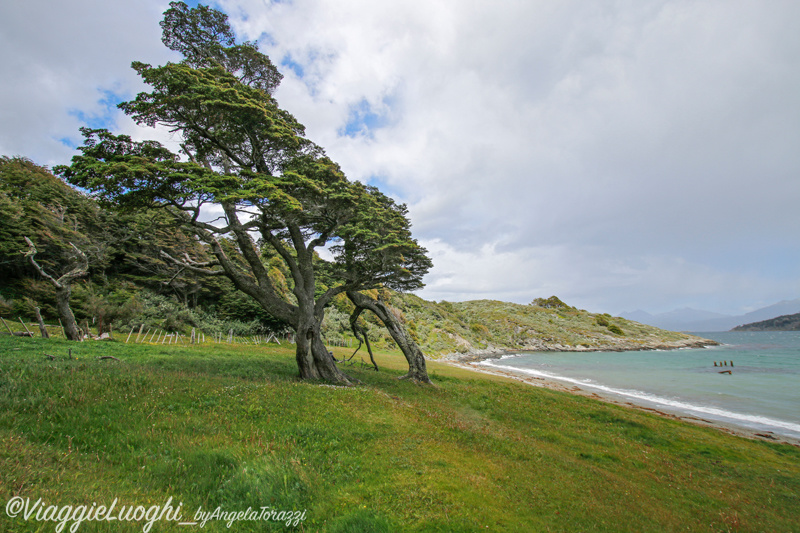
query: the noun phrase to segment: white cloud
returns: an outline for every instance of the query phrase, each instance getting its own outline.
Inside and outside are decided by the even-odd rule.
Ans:
[[[133,2],[89,0],[69,2],[50,2],[42,0],[27,0],[23,2],[5,2],[0,5],[0,63],[5,79],[0,88],[0,154],[27,156],[42,164],[66,163],[74,152],[67,144],[80,144],[79,127],[94,122],[113,123],[121,120],[121,114],[108,99],[129,98],[144,88],[130,67],[131,61],[163,62],[170,55],[160,42],[159,18],[168,1]]]
[[[274,59],[289,56],[303,65],[307,77],[289,76],[278,96],[354,178],[365,180],[377,175],[385,187],[409,203],[416,232],[427,241],[447,244],[431,247],[435,265],[424,294],[451,294],[456,300],[490,293],[516,300],[529,300],[531,284],[508,270],[530,271],[532,261],[549,286],[617,310],[682,299],[717,306],[743,306],[758,290],[795,297],[799,287],[797,279],[769,281],[776,260],[800,267],[800,249],[792,233],[800,221],[800,183],[795,179],[800,169],[800,40],[794,27],[800,8],[794,3],[653,1],[595,5],[577,2],[511,4],[438,2],[434,11],[414,2],[304,1],[277,5],[231,0],[225,4],[245,6],[250,18],[238,28],[252,38],[268,32],[267,49]],[[388,93],[394,98],[393,121],[363,137],[340,136],[351,106],[363,99],[377,106]],[[717,256],[739,246],[745,256],[755,240],[766,238],[774,244],[759,260],[730,258],[723,266]],[[644,256],[651,262],[643,271],[615,267],[641,262]],[[713,298],[711,292],[735,291],[729,298]],[[495,275],[509,281],[500,288]]]
[[[796,298],[800,292],[800,244],[795,235],[800,219],[800,31],[800,4],[795,2],[654,0],[607,3],[549,2],[306,0],[270,3],[263,0],[219,0],[241,37],[257,40],[286,76],[276,96],[353,179],[370,180],[409,205],[416,235],[430,246],[435,265],[423,294],[440,299],[488,297],[519,301],[556,294],[576,305],[617,312],[639,307],[656,311],[690,304],[732,313],[758,299]],[[0,153],[20,153],[44,162],[63,162],[70,152],[57,139],[74,136],[80,121],[75,112],[103,113],[102,90],[134,94],[139,88],[128,63],[135,58],[162,64],[168,55],[160,44],[158,22],[167,2],[82,2],[63,5],[34,1],[0,6],[0,66],[19,75],[1,88]],[[352,123],[355,111],[376,119],[372,128]],[[122,132],[138,131],[115,114]],[[365,134],[344,135],[347,125]]]

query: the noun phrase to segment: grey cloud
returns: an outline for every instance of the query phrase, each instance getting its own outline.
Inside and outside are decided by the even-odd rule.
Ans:
[[[638,308],[654,310],[689,305],[730,313],[765,299],[796,298],[800,292],[800,244],[795,235],[800,219],[800,31],[800,4],[795,2],[655,0],[592,4],[580,1],[518,3],[439,1],[296,0],[288,4],[253,0],[220,0],[242,38],[261,39],[261,46],[278,64],[288,56],[302,68],[303,76],[288,70],[277,97],[354,180],[379,176],[387,190],[409,205],[416,235],[431,246],[435,266],[423,295],[453,299],[496,297],[520,302],[555,293],[583,306],[616,312]],[[157,24],[166,3],[84,2],[74,10],[39,0],[0,7],[4,26],[20,26],[0,38],[27,44],[1,53],[2,65],[18,69],[18,82],[3,85],[0,150],[60,161],[67,150],[56,141],[78,127],[70,108],[99,113],[99,89],[138,91],[127,66],[132,59],[164,62]],[[357,105],[369,105],[392,116],[365,136],[341,134]],[[31,40],[32,18],[39,17],[39,41]]]

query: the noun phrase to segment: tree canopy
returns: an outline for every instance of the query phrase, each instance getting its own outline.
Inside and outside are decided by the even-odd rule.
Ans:
[[[206,7],[189,8],[181,2],[172,2],[162,24],[165,45],[184,54],[183,62],[156,67],[136,62],[132,66],[152,89],[119,106],[140,125],[168,128],[181,139],[181,153],[175,153],[155,141],[133,141],[130,137],[96,129],[82,129],[86,141],[70,166],[55,169],[71,183],[89,190],[104,202],[130,209],[162,208],[211,248],[213,259],[165,256],[182,267],[201,274],[225,276],[266,310],[297,330],[297,361],[301,377],[349,383],[349,379],[336,367],[319,335],[325,308],[337,294],[385,286],[402,291],[422,287],[422,277],[432,265],[425,251],[412,237],[406,209],[373,187],[347,180],[339,166],[304,135],[304,128],[291,114],[279,107],[272,94],[281,76],[254,43],[237,44],[224,14]],[[266,264],[268,254],[280,258],[289,273],[292,284],[290,296],[277,289]],[[324,262],[316,252],[326,248],[334,259]],[[320,275],[326,279],[325,291],[318,291]],[[213,221],[209,213],[222,213]]]

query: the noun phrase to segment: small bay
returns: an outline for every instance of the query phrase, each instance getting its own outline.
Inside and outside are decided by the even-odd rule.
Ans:
[[[740,332],[696,333],[696,335],[720,342],[718,347],[664,351],[604,352],[540,352],[519,354],[480,363],[488,367],[498,368],[567,383],[620,400],[684,416],[696,417],[745,428],[800,439],[800,332]]]

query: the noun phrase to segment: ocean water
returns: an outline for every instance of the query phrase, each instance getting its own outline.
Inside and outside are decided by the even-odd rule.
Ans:
[[[800,332],[724,332],[720,333],[697,333],[697,335],[720,342],[722,346],[666,351],[617,352],[532,352],[481,362],[485,366],[502,368],[572,384],[588,391],[594,391],[636,404],[676,414],[692,416],[800,439]],[[713,366],[724,361],[730,366]],[[731,374],[719,373],[730,370]]]

